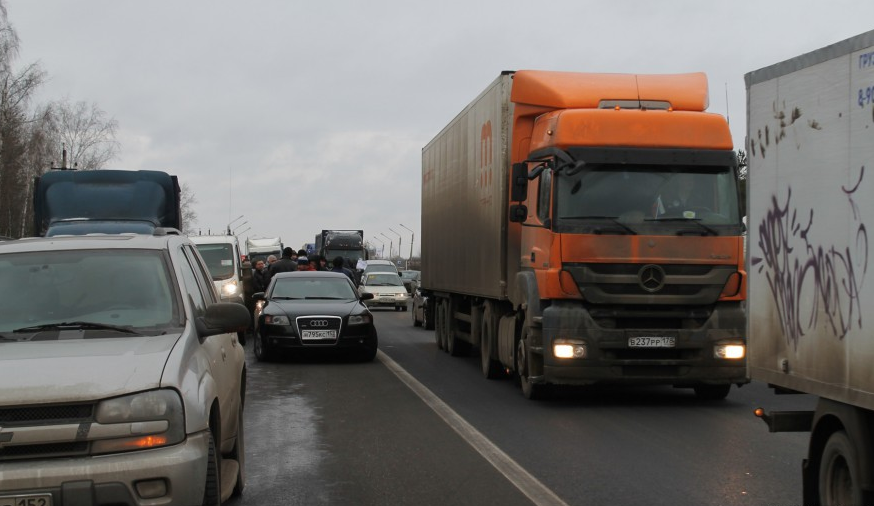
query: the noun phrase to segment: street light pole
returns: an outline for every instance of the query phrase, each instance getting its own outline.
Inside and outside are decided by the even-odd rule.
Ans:
[[[242,227],[248,223],[248,221],[244,221],[244,222],[240,224],[235,227],[230,235],[237,235],[237,229],[241,228]]]
[[[402,252],[401,254],[402,249],[401,245],[402,243],[402,239],[401,235],[397,232],[390,228],[388,229],[394,233],[394,234],[398,235],[399,240],[398,255],[399,258],[402,258]]]
[[[402,224],[398,224],[402,227],[411,232],[410,249],[410,253],[408,259],[408,268],[409,266],[409,262],[411,261],[412,257],[414,241],[414,232],[410,229]]]
[[[231,224],[232,224],[241,219],[245,216],[244,215],[240,215],[240,216],[229,222],[226,227],[227,233],[227,235],[232,235],[231,232]]]
[[[389,260],[391,259],[393,248],[393,239],[383,233],[381,233],[379,234],[388,239],[389,239],[390,243]]]

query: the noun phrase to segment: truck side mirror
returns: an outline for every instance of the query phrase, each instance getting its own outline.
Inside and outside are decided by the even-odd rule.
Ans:
[[[528,164],[523,162],[524,163],[516,163],[512,165],[511,174],[511,201],[520,202],[527,200],[528,180]]]
[[[527,206],[523,204],[516,204],[510,206],[509,212],[510,212],[509,218],[510,222],[523,223],[527,220],[528,212]]]

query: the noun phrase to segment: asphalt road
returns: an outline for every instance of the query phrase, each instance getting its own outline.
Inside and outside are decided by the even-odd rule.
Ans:
[[[815,400],[808,396],[775,396],[766,386],[754,383],[732,391],[725,401],[701,402],[690,391],[659,387],[573,390],[543,402],[527,401],[512,380],[487,381],[481,377],[478,357],[452,357],[436,348],[432,332],[412,327],[409,312],[376,311],[381,353],[375,362],[363,364],[327,357],[302,357],[270,363],[257,363],[248,344],[248,382],[246,406],[246,489],[242,497],[231,500],[230,505],[328,504],[357,505],[552,505],[801,505],[800,469],[808,434],[772,434],[752,414],[753,409],[809,409]]]

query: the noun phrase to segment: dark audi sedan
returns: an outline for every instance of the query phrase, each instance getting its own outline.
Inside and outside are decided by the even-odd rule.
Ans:
[[[266,291],[254,294],[256,313],[254,352],[259,361],[268,360],[281,350],[289,351],[311,349],[346,351],[354,352],[362,361],[372,361],[377,353],[378,339],[372,315],[362,301],[371,298],[371,294],[359,296],[349,277],[341,273],[320,271],[276,273]]]

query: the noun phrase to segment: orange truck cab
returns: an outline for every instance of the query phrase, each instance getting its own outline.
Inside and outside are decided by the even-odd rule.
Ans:
[[[519,376],[525,397],[542,398],[551,385],[662,384],[693,388],[700,398],[724,398],[733,384],[746,384],[744,317],[745,282],[743,236],[737,177],[737,160],[725,118],[705,111],[709,99],[705,74],[647,75],[520,71],[504,73],[423,149],[422,288],[429,298],[438,345],[456,355],[479,346],[484,376],[494,378],[510,372]],[[460,257],[445,250],[466,237],[474,242]]]

